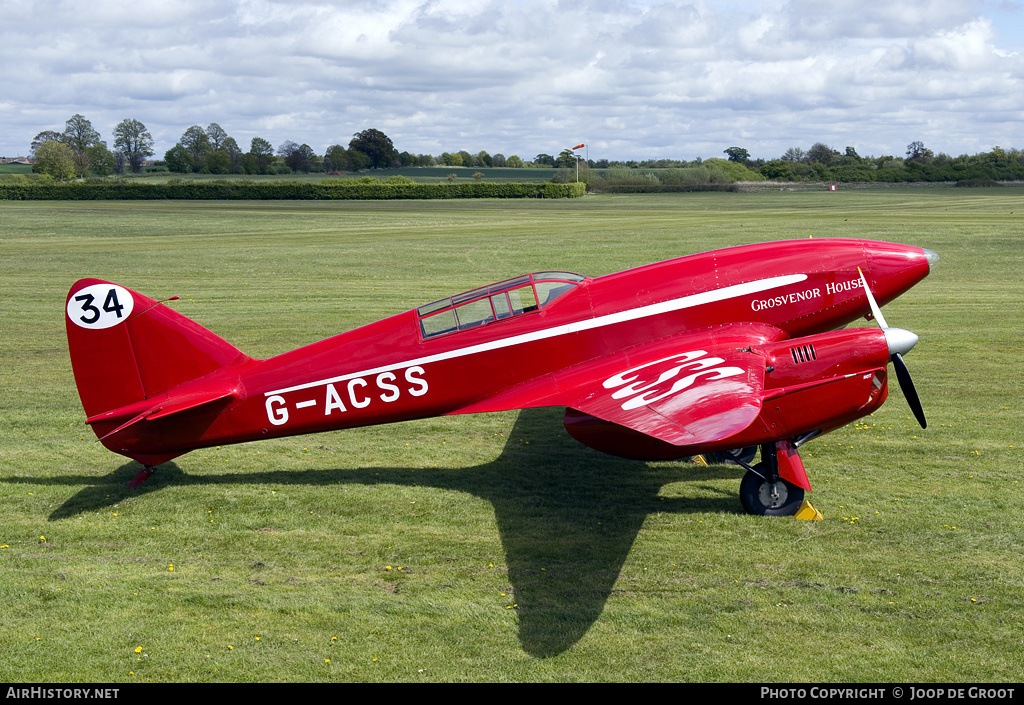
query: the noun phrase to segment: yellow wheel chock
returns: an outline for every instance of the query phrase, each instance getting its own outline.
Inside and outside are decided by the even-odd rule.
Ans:
[[[823,520],[823,515],[817,510],[805,499],[800,508],[794,515],[796,519],[805,520]]]

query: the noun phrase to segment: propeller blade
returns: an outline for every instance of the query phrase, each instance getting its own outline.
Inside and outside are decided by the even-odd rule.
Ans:
[[[918,336],[904,329],[889,328],[872,293],[862,270],[858,267],[861,278],[861,282],[867,298],[872,315],[885,335],[890,354],[890,359],[895,369],[899,385],[911,409],[921,428],[926,428],[927,424],[920,400],[908,369],[900,353],[907,353],[917,342]]]
[[[900,354],[895,352],[891,357],[891,360],[895,369],[899,385],[913,413],[922,429],[926,428],[927,424],[921,403],[908,369]]]
[[[867,296],[872,315],[882,329],[888,328],[887,324],[875,299],[869,287],[862,270],[858,266],[858,271],[861,277],[861,282],[864,290]]]

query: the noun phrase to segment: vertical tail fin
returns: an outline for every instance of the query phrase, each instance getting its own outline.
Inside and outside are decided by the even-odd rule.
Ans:
[[[66,324],[70,353],[76,383],[87,418],[154,398],[183,383],[206,375],[229,364],[249,360],[238,349],[193,321],[156,301],[121,286],[97,279],[81,279],[70,288],[66,305]]]

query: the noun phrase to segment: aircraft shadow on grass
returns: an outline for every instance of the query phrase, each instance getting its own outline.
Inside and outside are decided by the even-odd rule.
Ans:
[[[736,471],[724,466],[650,465],[599,454],[571,441],[561,429],[561,409],[522,410],[500,457],[481,466],[453,469],[421,468],[371,468],[257,472],[210,476],[188,474],[172,463],[165,464],[138,490],[128,490],[125,484],[140,469],[137,463],[127,463],[106,477],[55,477],[53,484],[89,484],[50,515],[51,522],[108,507],[127,498],[173,485],[233,483],[238,484],[412,484],[469,493],[492,502],[518,613],[520,643],[526,652],[539,658],[560,654],[581,639],[601,614],[646,516],[656,513],[739,512],[735,492],[694,499],[658,497],[663,485],[684,480],[698,482],[736,476]]]

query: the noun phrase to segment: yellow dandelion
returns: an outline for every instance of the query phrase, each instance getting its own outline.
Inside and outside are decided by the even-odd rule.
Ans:
[[[139,646],[135,648],[135,653],[141,653],[143,650],[144,649],[140,646]]]

